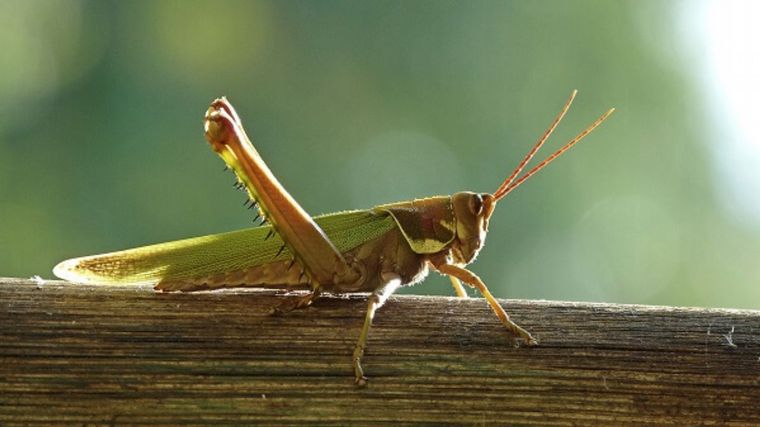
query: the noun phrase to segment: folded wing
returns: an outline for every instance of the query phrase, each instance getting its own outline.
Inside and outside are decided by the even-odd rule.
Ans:
[[[290,260],[292,256],[287,248],[283,249],[284,243],[277,233],[272,233],[271,226],[262,226],[243,230],[180,240],[109,253],[66,260],[57,265],[53,271],[56,276],[74,283],[106,285],[154,285],[162,281],[176,282],[223,273],[242,270],[267,263]],[[380,236],[397,225],[388,214],[369,211],[348,211],[313,218],[340,252],[345,253],[367,241]]]

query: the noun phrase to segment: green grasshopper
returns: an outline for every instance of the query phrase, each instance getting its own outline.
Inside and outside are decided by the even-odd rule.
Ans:
[[[353,355],[353,367],[356,385],[367,384],[361,362],[372,321],[376,311],[397,288],[414,284],[424,279],[430,268],[449,277],[458,297],[468,297],[461,282],[479,290],[507,330],[530,346],[538,343],[530,333],[512,321],[479,277],[464,267],[475,259],[483,245],[496,203],[578,142],[606,119],[615,109],[609,110],[564,146],[522,176],[517,177],[554,130],[569,109],[577,91],[573,91],[569,99],[543,135],[510,175],[494,193],[459,192],[449,196],[438,196],[382,205],[366,210],[346,211],[312,218],[281,185],[261,158],[248,137],[236,112],[225,98],[215,100],[206,112],[204,123],[205,136],[213,149],[235,173],[238,186],[247,192],[249,208],[258,207],[258,212],[269,224],[237,231],[187,239],[63,261],[54,268],[55,275],[68,281],[87,284],[151,284],[156,290],[185,292],[234,287],[303,288],[312,291],[301,297],[287,299],[272,311],[279,313],[310,306],[322,292],[343,293],[369,292],[367,313]]]

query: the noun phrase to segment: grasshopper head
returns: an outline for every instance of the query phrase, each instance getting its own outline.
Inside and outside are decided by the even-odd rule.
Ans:
[[[459,192],[452,196],[452,202],[456,219],[456,240],[452,248],[453,259],[458,263],[467,264],[474,260],[484,243],[490,217],[494,210],[496,203],[540,170],[571,148],[603,122],[608,116],[614,112],[614,108],[607,111],[594,122],[569,142],[519,178],[518,176],[555,129],[568,110],[577,93],[573,91],[563,108],[535,145],[513,171],[493,194],[485,193]]]
[[[453,195],[451,199],[456,221],[456,243],[452,247],[454,260],[458,263],[467,264],[473,261],[484,243],[487,232],[489,219],[495,207],[495,200],[492,194],[485,193],[460,192]]]

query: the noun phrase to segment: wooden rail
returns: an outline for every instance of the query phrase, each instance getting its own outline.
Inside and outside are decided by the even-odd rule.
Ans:
[[[502,301],[514,319],[542,341],[537,348],[517,348],[482,299],[395,296],[378,312],[363,365],[371,381],[364,390],[353,386],[351,355],[365,312],[364,298],[323,298],[310,308],[277,318],[266,314],[284,296],[273,292],[251,291],[161,295],[145,289],[69,285],[64,282],[0,279],[0,425],[61,424],[239,425],[244,424],[378,424],[382,422],[479,425],[662,424],[690,425],[701,424],[760,425],[760,311],[663,307],[535,301]]]

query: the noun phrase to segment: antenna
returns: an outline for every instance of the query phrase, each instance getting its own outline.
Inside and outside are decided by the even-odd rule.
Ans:
[[[534,156],[557,127],[559,123],[568,111],[573,101],[577,94],[578,90],[573,90],[573,91],[560,112],[555,118],[547,129],[535,145],[513,171],[510,176],[506,179],[494,193],[494,195],[498,194],[511,185],[518,175]]]
[[[493,195],[497,201],[504,197],[528,179],[571,148],[590,133],[611,115],[616,110],[612,108],[606,112],[573,139],[533,168],[517,180],[513,179],[523,168],[541,146],[547,137],[554,129],[559,121],[564,115],[573,99],[577,91],[574,91],[569,101],[544,135],[528,154],[512,174],[499,188]]]

